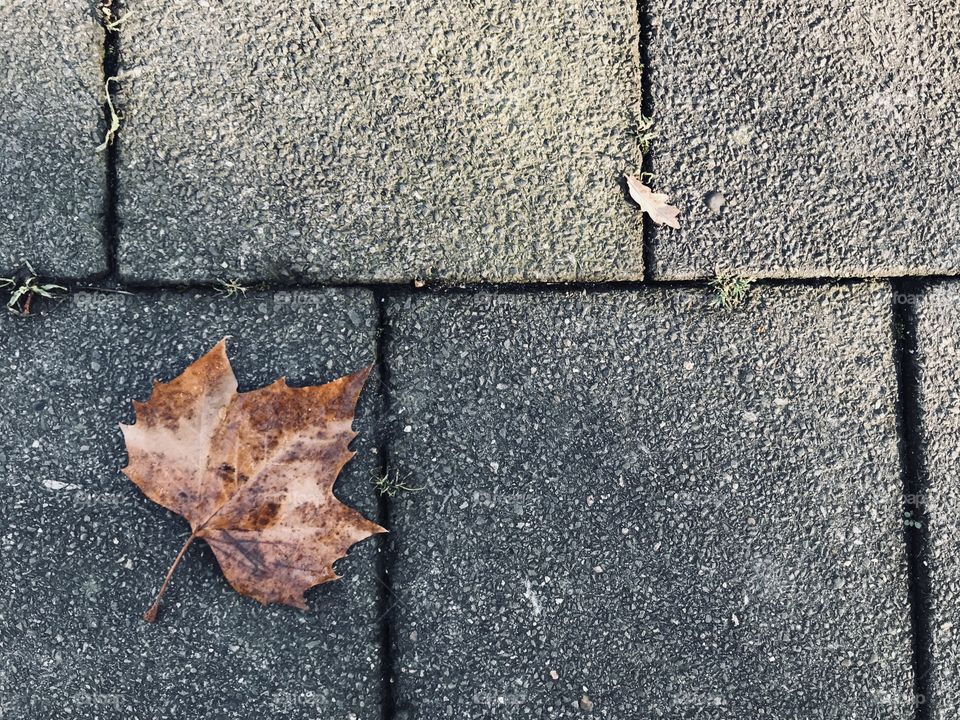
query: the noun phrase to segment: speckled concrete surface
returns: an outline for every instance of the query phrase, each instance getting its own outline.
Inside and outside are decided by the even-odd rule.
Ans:
[[[633,126],[640,97],[636,3],[580,0],[448,4],[425,0],[391,3],[356,0],[310,1],[285,9],[238,0],[205,4],[146,0],[126,0],[129,16],[122,29],[122,106],[125,117],[120,158],[120,273],[138,281],[307,278],[313,281],[405,281],[415,278],[478,281],[633,279],[643,276],[641,220],[620,186],[623,173],[636,170],[640,160]]]
[[[361,291],[253,295],[237,302],[207,294],[144,294],[136,298],[85,292],[31,320],[0,316],[0,439],[0,717],[21,720],[71,719],[328,718],[335,720],[378,720],[381,716],[377,540],[360,543],[336,567],[344,579],[309,592],[310,613],[274,606],[266,608],[236,594],[222,577],[213,555],[204,545],[192,549],[177,572],[156,626],[140,619],[189,530],[183,520],[151,503],[118,470],[127,462],[117,423],[132,421],[131,399],[147,399],[153,378],[170,379],[224,335],[232,336],[229,351],[242,390],[258,387],[284,374],[295,384],[323,383],[374,360],[376,316],[372,296]],[[347,466],[335,491],[373,518],[377,507],[369,477],[378,464],[374,434],[379,383],[370,383],[358,412],[358,456]]]
[[[0,5],[0,105],[3,109],[0,133],[0,275],[9,275],[29,261],[38,273],[49,276],[83,278],[107,272],[106,248],[100,232],[105,182],[104,156],[95,152],[103,135],[102,60],[103,30],[96,20],[95,3],[82,0],[47,2],[30,0]]]
[[[651,155],[656,189],[669,193],[682,210],[680,230],[654,229],[652,274],[659,279],[707,277],[717,272],[766,277],[861,276],[960,272],[960,47],[957,42],[960,8],[953,0],[850,2],[839,0],[790,0],[773,4],[761,0],[733,3],[691,3],[678,0],[653,0],[647,4],[653,33],[649,45],[650,90],[659,133]]]
[[[933,643],[931,679],[931,719],[946,720],[960,716],[960,525],[960,381],[960,286],[951,283],[937,286],[922,294],[902,296],[903,302],[917,302],[918,362],[920,369],[921,432],[926,488],[918,499],[926,502],[930,538],[932,637]]]
[[[391,461],[410,488],[391,503],[398,719],[578,717],[587,711],[600,718],[911,718],[912,671],[896,426],[890,289],[882,284],[835,289],[763,288],[747,308],[728,314],[710,308],[707,293],[672,291],[549,294],[422,295],[390,302]]]

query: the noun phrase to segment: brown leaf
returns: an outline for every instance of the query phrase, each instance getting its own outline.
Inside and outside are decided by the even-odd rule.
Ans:
[[[152,623],[173,571],[192,541],[201,537],[210,546],[232,588],[262,603],[281,603],[307,610],[303,593],[312,586],[338,578],[332,566],[354,543],[385,530],[337,500],[331,489],[341,469],[355,454],[347,448],[356,435],[351,426],[356,404],[370,367],[320,386],[290,388],[283,377],[269,386],[241,394],[227,356],[225,338],[170,383],[155,383],[149,401],[133,403],[137,419],[134,425],[121,425],[130,461],[123,472],[153,501],[185,517],[193,531],[169,571],[154,604],[143,616]]]
[[[667,225],[678,230],[680,226],[677,218],[680,212],[678,208],[667,205],[668,195],[654,192],[647,186],[641,182],[640,178],[632,175],[626,175],[630,196],[650,218],[653,222],[659,225]]]

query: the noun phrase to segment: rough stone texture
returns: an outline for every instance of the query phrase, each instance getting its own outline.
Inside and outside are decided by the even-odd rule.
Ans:
[[[589,707],[600,718],[911,718],[912,669],[896,424],[890,290],[882,285],[833,289],[762,289],[749,308],[726,314],[709,307],[709,294],[667,291],[584,294],[419,296],[391,302],[388,358],[395,432],[390,461],[410,488],[391,501],[398,718],[573,718]]]
[[[931,576],[930,610],[932,614],[933,666],[930,681],[931,719],[946,720],[960,716],[960,524],[960,414],[960,339],[960,286],[950,284],[935,287],[922,295],[918,307],[918,362],[921,373],[920,389],[922,440],[926,486],[925,492],[917,499],[925,501],[928,517]],[[907,295],[900,299],[905,302],[918,300],[917,296]]]
[[[162,0],[128,0],[129,15],[122,32],[124,126],[120,159],[121,274],[136,281],[308,278],[313,281],[404,281],[414,278],[506,281],[640,278],[643,268],[640,220],[621,187],[623,173],[635,170],[639,160],[633,110],[640,98],[636,3],[584,0],[466,3],[313,0],[285,9],[238,0],[213,3],[172,3]]]
[[[227,333],[232,337],[229,350],[242,390],[261,386],[286,373],[291,384],[322,383],[374,360],[376,316],[372,297],[367,293],[330,291],[224,300],[209,294],[145,294],[138,297],[83,293],[31,320],[0,316],[0,439],[0,716],[20,720],[55,718],[317,718],[378,720],[381,716],[377,540],[360,543],[336,567],[344,579],[309,592],[310,614],[279,606],[263,607],[231,590],[206,546],[193,547],[177,571],[156,626],[140,619],[189,530],[185,521],[153,504],[118,471],[127,462],[117,422],[132,422],[131,399],[147,399],[153,378],[170,379]],[[371,380],[358,413],[358,456],[347,466],[335,492],[373,518],[377,511],[369,475],[378,465],[374,437],[378,383]]]
[[[106,248],[100,231],[105,187],[104,154],[95,152],[103,135],[102,53],[104,32],[97,20],[94,1],[74,0],[51,2],[23,0],[0,5],[0,105],[3,109],[0,133],[0,275],[9,275],[29,261],[37,272],[49,276],[81,278],[107,272]]]
[[[653,276],[662,279],[699,278],[720,272],[767,277],[859,276],[960,272],[960,123],[960,52],[955,31],[960,24],[960,7],[952,0],[845,2],[841,0],[790,0],[774,4],[760,0],[736,3],[682,2],[678,0],[653,0],[648,4],[653,36],[649,43],[650,93],[660,135],[651,151],[656,188],[669,193],[682,211],[680,231],[665,228],[653,231]],[[709,208],[710,193],[721,192],[725,203],[718,214]]]

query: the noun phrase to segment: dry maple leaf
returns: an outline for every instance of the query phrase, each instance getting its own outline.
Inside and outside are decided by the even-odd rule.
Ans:
[[[641,182],[640,178],[632,175],[626,175],[630,196],[651,219],[655,223],[659,225],[667,225],[678,230],[680,226],[677,218],[680,212],[677,208],[666,203],[669,198],[667,194],[653,192],[650,188]]]
[[[355,454],[347,448],[356,435],[351,427],[358,398],[370,367],[320,386],[290,388],[283,377],[267,387],[239,394],[223,340],[169,383],[155,382],[149,401],[133,403],[137,421],[132,425],[121,425],[130,461],[123,471],[152,501],[187,518],[192,532],[175,559],[152,606],[143,615],[148,622],[155,621],[161,599],[176,568],[190,544],[200,537],[211,547],[227,580],[236,591],[263,603],[281,603],[307,610],[303,593],[312,586],[339,578],[331,567],[354,543],[385,530],[335,498],[331,489],[341,469]]]

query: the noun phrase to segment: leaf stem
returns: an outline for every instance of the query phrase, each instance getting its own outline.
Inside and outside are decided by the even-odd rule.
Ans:
[[[178,565],[196,536],[195,534],[191,534],[182,547],[176,557],[168,572],[156,596],[152,605],[143,613],[143,619],[150,624],[156,621],[161,599],[164,595],[170,582],[172,576]]]

